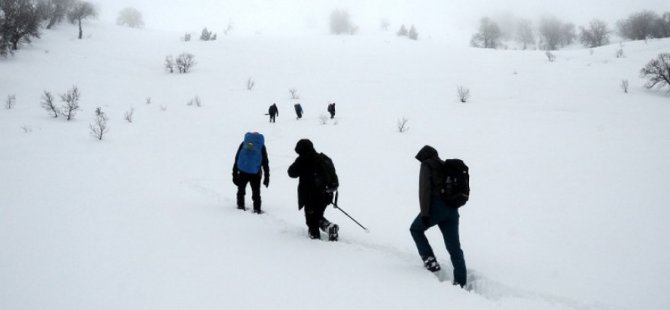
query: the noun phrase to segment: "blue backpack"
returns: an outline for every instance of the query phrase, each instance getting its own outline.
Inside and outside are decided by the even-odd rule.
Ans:
[[[264,136],[257,132],[247,132],[244,137],[243,145],[238,155],[237,163],[237,168],[244,173],[253,174],[259,173],[262,162],[262,150],[264,146]]]

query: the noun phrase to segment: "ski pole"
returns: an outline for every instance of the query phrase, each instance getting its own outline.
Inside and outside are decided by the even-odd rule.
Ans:
[[[334,208],[339,210],[353,221],[367,232],[369,232],[369,230],[367,228],[362,225],[345,211],[339,207],[337,203],[339,191],[335,193],[335,197],[333,203]]]

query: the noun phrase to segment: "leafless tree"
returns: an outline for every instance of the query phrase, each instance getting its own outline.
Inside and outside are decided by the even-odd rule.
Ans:
[[[16,96],[14,95],[8,95],[8,96],[5,103],[5,108],[8,109],[8,110],[13,108],[16,103]]]
[[[59,114],[59,109],[55,106],[54,101],[53,95],[49,92],[45,90],[42,95],[42,97],[41,106],[51,114],[53,114],[53,118],[57,118]]]
[[[180,74],[181,73],[188,73],[195,64],[196,64],[194,55],[189,53],[182,53],[177,57],[176,62],[176,66]]]
[[[631,14],[628,18],[617,22],[619,33],[622,37],[632,40],[642,40],[653,37],[656,37],[656,27],[659,16],[655,12],[646,10]]]
[[[517,32],[516,37],[517,41],[523,44],[523,49],[526,50],[529,45],[535,44],[535,36],[532,25],[531,21],[526,19],[522,19],[518,21],[517,28]]]
[[[51,29],[55,25],[62,22],[65,17],[74,4],[74,0],[45,0],[40,2],[42,9],[43,19],[48,20],[48,24],[46,25],[46,29]]]
[[[404,117],[401,117],[403,118],[397,120],[397,128],[399,133],[403,133],[409,130],[408,121],[408,119]]]
[[[124,25],[133,28],[142,28],[144,25],[142,14],[136,9],[132,7],[126,7],[120,11],[116,21],[118,25]]]
[[[650,89],[658,85],[661,88],[665,86],[670,86],[670,53],[662,53],[657,56],[657,59],[653,59],[647,63],[645,67],[641,69],[640,73],[641,77],[645,78],[648,80],[645,84],[646,88]]]
[[[73,24],[78,24],[79,32],[78,39],[83,39],[82,21],[90,17],[97,17],[97,12],[95,8],[91,3],[84,1],[79,0],[75,0],[74,4],[68,14],[68,20]]]
[[[467,88],[463,86],[458,86],[457,88],[457,92],[459,100],[463,103],[465,103],[469,100],[470,96],[470,90]]]
[[[69,90],[60,96],[63,103],[61,107],[61,114],[65,116],[67,121],[69,121],[75,117],[77,111],[80,110],[79,102],[81,95],[77,87],[78,86],[74,86]]]
[[[125,120],[129,123],[131,123],[133,122],[134,112],[134,108],[131,108],[131,109],[125,112],[124,116]]]
[[[539,32],[542,39],[543,49],[550,50],[555,50],[561,47],[572,43],[576,36],[575,34],[574,25],[569,23],[565,23],[555,17],[545,17],[540,20],[539,28]]]
[[[471,41],[471,46],[475,47],[488,48],[497,48],[500,43],[501,33],[500,29],[497,24],[488,17],[485,17],[480,20],[480,24],[479,31],[472,36]]]
[[[293,88],[289,89],[289,92],[291,96],[291,99],[300,99],[299,94],[298,96],[297,90],[296,88]]]
[[[38,11],[32,0],[4,0],[0,2],[0,20],[2,20],[2,24],[0,24],[0,54],[6,55],[8,53],[18,50],[20,42],[25,42],[30,43],[32,37],[40,38],[40,16]]]
[[[330,32],[337,35],[344,34],[353,34],[357,31],[357,27],[353,26],[349,12],[345,10],[336,10],[331,13],[330,18]]]
[[[588,28],[580,27],[580,35],[579,37],[580,41],[584,46],[592,48],[608,44],[609,42],[609,34],[610,32],[607,26],[607,23],[603,21],[598,19],[593,19],[589,24]]]
[[[624,93],[628,93],[629,85],[629,84],[628,80],[624,80],[626,79],[622,80],[620,86],[624,92]]]
[[[90,133],[99,140],[103,139],[104,134],[108,132],[109,128],[107,124],[108,118],[99,106],[95,111],[95,117],[94,122],[89,125]]]

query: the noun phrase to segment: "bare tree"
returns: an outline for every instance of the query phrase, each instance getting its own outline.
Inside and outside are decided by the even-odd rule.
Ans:
[[[41,106],[51,114],[53,114],[53,118],[57,118],[59,114],[59,109],[55,106],[54,101],[53,95],[49,92],[45,90],[42,95],[42,97]]]
[[[293,88],[289,89],[289,92],[291,96],[291,99],[300,99],[299,94],[298,96],[297,90],[296,88]]]
[[[8,110],[13,108],[16,103],[16,96],[14,95],[8,95],[8,96],[5,103],[5,108],[8,109]]]
[[[660,53],[656,58],[649,61],[645,67],[641,69],[640,73],[641,77],[645,78],[648,80],[645,84],[646,88],[650,89],[658,85],[661,88],[665,86],[670,86],[670,53]]]
[[[609,34],[610,32],[607,26],[607,23],[601,20],[595,19],[589,23],[588,28],[580,27],[580,34],[579,38],[581,43],[586,47],[590,47],[591,48],[600,46],[605,45],[609,43]]]
[[[118,25],[127,26],[131,28],[142,28],[144,25],[142,14],[136,9],[132,7],[126,7],[120,11],[116,21]]]
[[[457,92],[459,100],[463,103],[465,103],[469,100],[470,96],[470,90],[467,88],[463,86],[458,86],[457,88]]]
[[[51,29],[55,25],[62,22],[65,18],[68,12],[71,8],[73,4],[73,0],[41,0],[38,6],[41,10],[42,18],[49,21],[48,22],[45,29]]]
[[[517,32],[516,37],[517,41],[523,44],[523,48],[525,51],[528,47],[528,45],[535,44],[535,36],[532,25],[531,21],[526,19],[522,19],[518,21],[517,28]]]
[[[336,10],[331,13],[330,18],[330,32],[337,35],[344,34],[353,34],[357,31],[357,27],[353,26],[349,12],[345,10]]]
[[[624,92],[624,93],[628,93],[629,85],[629,84],[628,80],[622,80],[620,86]]]
[[[81,95],[77,87],[78,86],[74,86],[64,94],[61,95],[61,100],[63,101],[63,105],[61,107],[61,114],[65,116],[67,121],[73,119],[79,109],[80,110],[79,102]]]
[[[109,128],[107,124],[108,118],[99,106],[95,111],[96,116],[95,117],[94,122],[89,125],[90,133],[99,140],[103,139],[104,134],[108,132]]]
[[[500,29],[497,24],[487,17],[485,17],[480,20],[480,24],[479,31],[472,36],[471,40],[471,44],[473,47],[490,48],[496,49],[500,43],[501,33]]]
[[[651,37],[655,37],[656,24],[659,19],[659,15],[651,11],[642,11],[631,14],[628,18],[617,22],[619,33],[622,37],[632,40],[643,40]]]
[[[404,117],[401,117],[403,118],[397,120],[397,128],[399,133],[403,133],[409,130],[408,121],[408,119]]]
[[[124,116],[125,120],[129,123],[131,123],[133,122],[134,112],[134,108],[131,108],[131,109],[125,112]]]
[[[90,17],[97,17],[97,12],[92,4],[88,2],[79,0],[75,0],[74,4],[68,14],[68,20],[73,24],[78,24],[79,32],[78,39],[83,39],[82,21]]]
[[[195,64],[196,64],[194,55],[189,53],[182,53],[177,57],[176,62],[176,66],[177,68],[179,73],[188,73]]]
[[[572,42],[576,36],[574,32],[574,25],[567,23],[567,24],[555,17],[545,17],[540,20],[539,29],[539,33],[542,39],[543,49],[550,50],[555,50]]]

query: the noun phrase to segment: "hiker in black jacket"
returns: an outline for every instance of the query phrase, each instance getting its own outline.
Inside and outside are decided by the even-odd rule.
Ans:
[[[445,178],[442,168],[444,162],[439,158],[438,153],[433,147],[425,145],[418,153],[415,158],[421,162],[420,171],[419,189],[420,213],[411,224],[410,231],[426,269],[434,272],[441,269],[425,234],[426,230],[435,225],[439,227],[453,266],[454,284],[462,286],[466,285],[467,274],[464,256],[459,242],[459,213],[457,208],[447,206],[439,192]]]
[[[333,102],[328,105],[327,110],[330,114],[330,118],[333,119],[335,115],[336,112],[335,107],[335,103]]]
[[[237,208],[241,210],[246,210],[245,205],[246,184],[250,184],[252,193],[253,209],[253,213],[261,214],[261,179],[263,175],[263,185],[269,186],[270,171],[268,157],[263,135],[255,132],[245,133],[245,138],[238,148],[232,170],[232,181],[237,187]]]
[[[275,102],[269,108],[268,113],[270,117],[270,121],[271,123],[275,123],[275,119],[277,115],[278,117],[278,109]]]
[[[301,139],[296,144],[295,151],[299,155],[295,161],[288,169],[288,173],[291,178],[299,178],[298,191],[298,200],[299,210],[304,208],[306,223],[308,227],[308,231],[310,239],[320,239],[320,229],[328,233],[329,241],[337,241],[339,228],[338,225],[332,223],[322,216],[327,206],[332,202],[333,194],[325,191],[325,189],[319,188],[315,185],[315,176],[317,169],[317,154],[311,141],[307,139]]]

